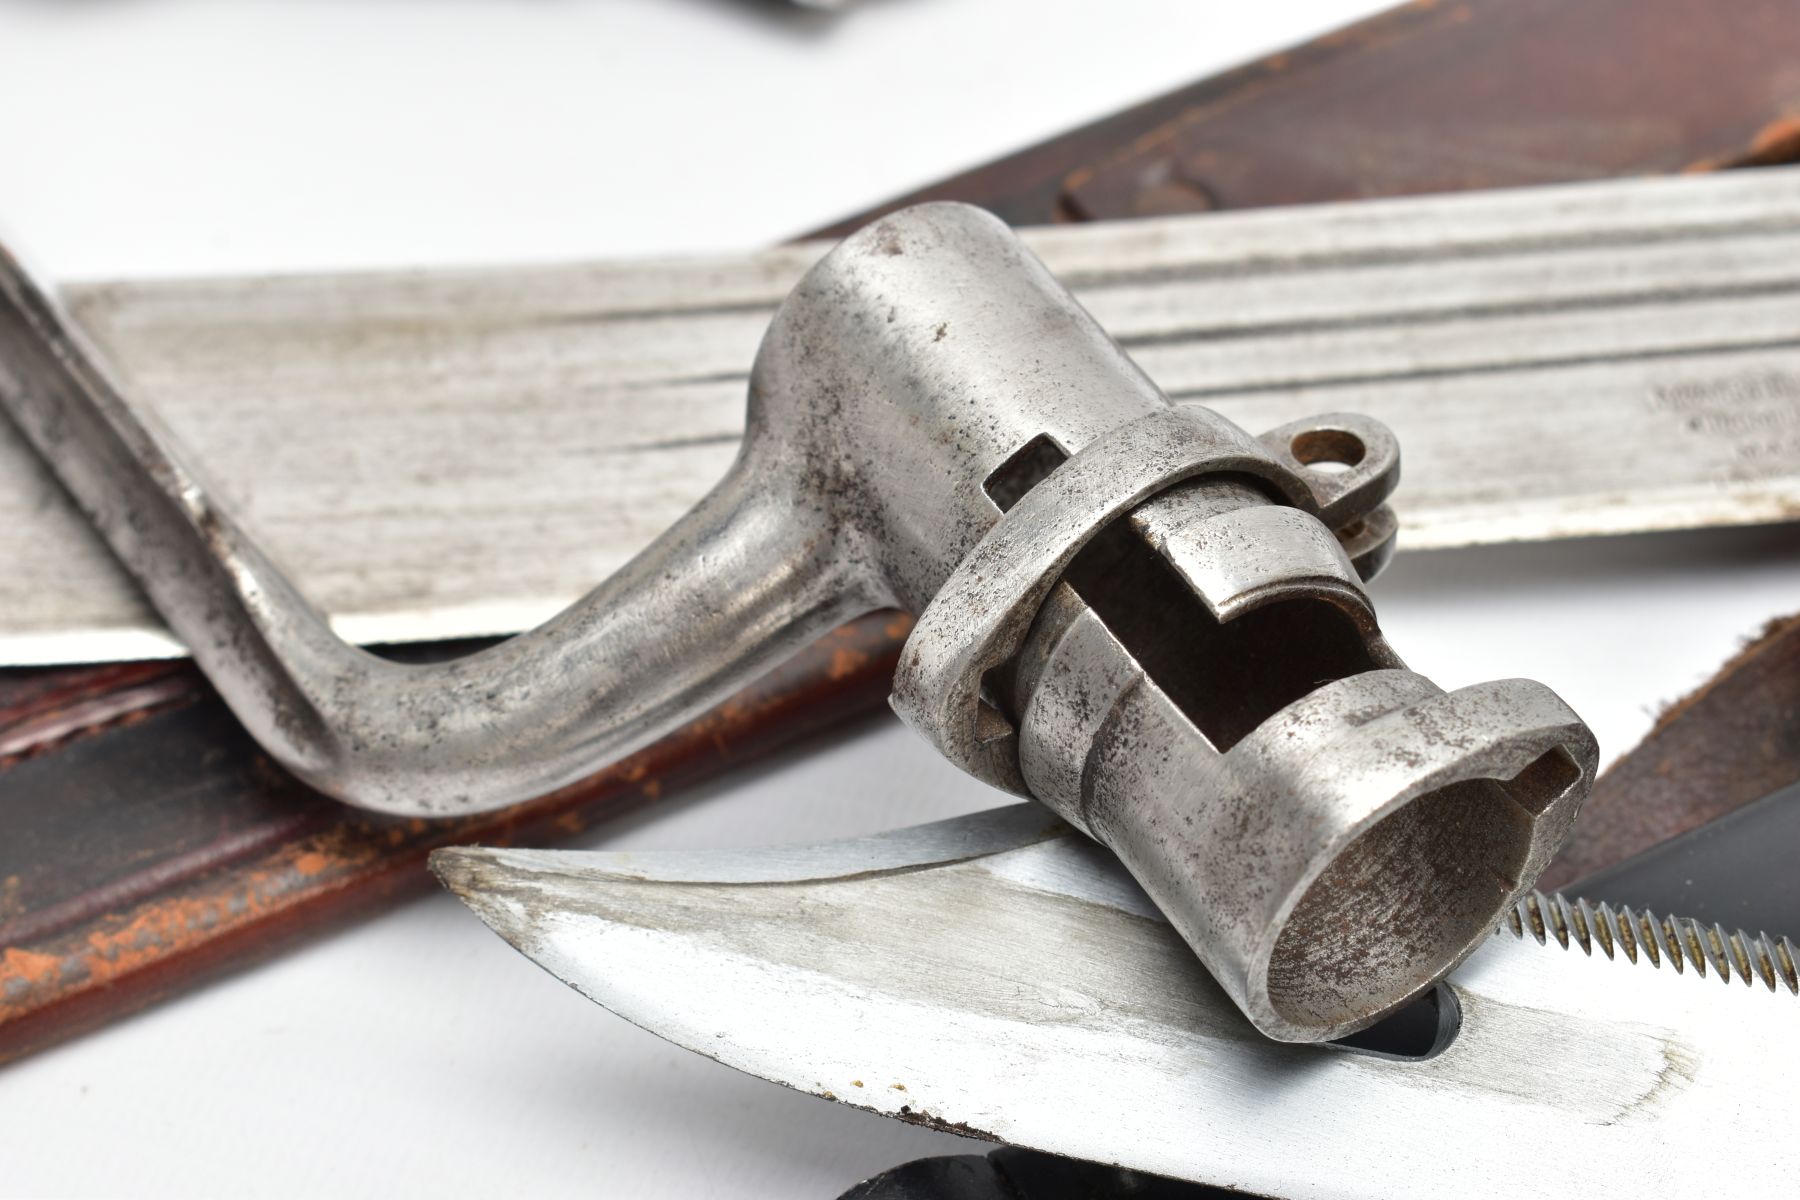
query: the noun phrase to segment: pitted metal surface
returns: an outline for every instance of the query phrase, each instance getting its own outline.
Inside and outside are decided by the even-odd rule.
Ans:
[[[998,220],[966,206],[931,204],[890,215],[848,240],[809,272],[774,317],[751,375],[747,439],[730,473],[698,506],[620,573],[547,625],[473,657],[428,667],[395,664],[343,643],[211,495],[177,443],[124,397],[76,331],[10,260],[0,258],[0,397],[258,740],[300,777],[347,802],[386,812],[438,816],[503,805],[549,790],[645,744],[848,617],[890,605],[920,614],[895,683],[894,707],[952,762],[993,785],[1036,797],[1116,851],[1259,1028],[1289,1041],[1332,1037],[1374,1020],[1447,972],[1530,884],[1570,822],[1592,778],[1596,751],[1584,725],[1542,686],[1516,680],[1445,694],[1404,669],[1381,635],[1363,585],[1391,554],[1399,449],[1380,423],[1344,413],[1295,422],[1255,438],[1208,410],[1176,407]]]
[[[961,562],[924,610],[900,655],[892,699],[896,711],[953,763],[994,785],[1026,795],[1008,719],[980,698],[984,674],[1013,659],[1044,596],[1080,551],[1110,522],[1165,488],[1194,476],[1230,474],[1261,478],[1284,490],[1289,501],[1313,509],[1313,497],[1249,436],[1209,410],[1165,407],[1124,423],[1094,441],[1028,491]]]

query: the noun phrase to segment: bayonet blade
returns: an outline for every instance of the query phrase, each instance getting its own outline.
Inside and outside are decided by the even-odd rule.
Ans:
[[[1257,1035],[1111,856],[1028,804],[858,841],[774,851],[645,854],[456,849],[434,855],[436,871],[490,926],[549,971],[621,1016],[687,1048],[778,1083],[900,1119],[1062,1154],[1279,1197],[1601,1196],[1794,1186],[1800,1007],[1792,944],[1554,898],[1534,898],[1447,982],[1461,1025],[1444,1048],[1424,1059],[1384,1057],[1336,1046],[1279,1044]],[[1703,1147],[1756,1146],[1725,1161]]]
[[[1789,521],[1800,505],[1800,169],[1773,167],[1667,179],[1638,179],[1048,227],[1021,235],[1164,391],[1260,431],[1317,411],[1361,411],[1391,426],[1407,449],[1400,551],[1536,539]],[[117,373],[133,407],[155,411],[336,632],[362,644],[510,634],[543,622],[622,566],[705,495],[733,461],[743,431],[748,372],[775,306],[827,247],[815,242],[745,254],[672,261],[250,279],[94,283],[65,290],[69,313]],[[184,653],[9,421],[0,420],[0,618],[0,663],[13,666]]]

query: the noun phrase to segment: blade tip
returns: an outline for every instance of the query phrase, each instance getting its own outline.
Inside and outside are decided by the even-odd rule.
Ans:
[[[517,947],[528,926],[517,902],[521,878],[517,868],[505,860],[505,850],[485,847],[459,846],[436,849],[428,857],[428,867],[439,882],[475,913],[485,924]]]
[[[466,902],[471,899],[471,894],[483,890],[493,882],[493,869],[496,860],[493,851],[484,847],[456,846],[436,849],[428,856],[428,868],[441,884]]]

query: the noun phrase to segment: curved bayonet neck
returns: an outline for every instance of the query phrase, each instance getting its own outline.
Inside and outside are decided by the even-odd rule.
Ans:
[[[320,790],[367,809],[412,816],[450,816],[520,802],[577,779],[698,714],[841,622],[889,602],[865,569],[857,532],[802,496],[781,464],[749,450],[701,503],[616,575],[542,627],[464,659],[428,665],[396,664],[345,643],[227,511],[155,416],[128,401],[76,328],[9,256],[0,256],[0,399],[248,729],[287,768]]]

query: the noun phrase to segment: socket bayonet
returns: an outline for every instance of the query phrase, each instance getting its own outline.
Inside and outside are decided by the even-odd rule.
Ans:
[[[318,789],[378,812],[441,817],[520,801],[569,782],[665,733],[845,619],[887,606],[918,614],[894,681],[893,707],[952,763],[997,788],[1035,798],[1116,852],[1257,1027],[1283,1041],[1328,1040],[1366,1025],[1420,993],[1472,951],[1551,859],[1592,781],[1598,751],[1584,723],[1543,684],[1511,679],[1446,692],[1404,667],[1382,635],[1363,584],[1392,552],[1399,447],[1383,425],[1348,413],[1301,419],[1254,437],[1207,408],[1174,405],[1000,220],[969,206],[932,203],[879,219],[814,265],[774,316],[750,377],[747,433],[737,463],[707,497],[623,570],[544,626],[457,662],[405,666],[345,644],[228,512],[173,437],[127,399],[76,329],[10,260],[0,256],[0,397],[252,733],[277,760]]]

